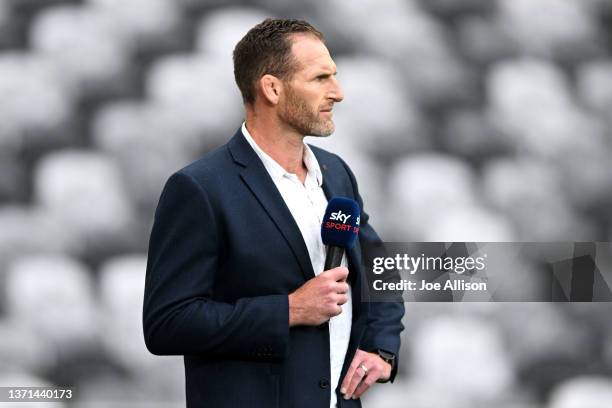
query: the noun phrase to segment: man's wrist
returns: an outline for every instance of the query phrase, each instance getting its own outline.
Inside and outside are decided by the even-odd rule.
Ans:
[[[383,380],[377,380],[378,383],[385,383],[390,381],[391,375],[396,365],[396,358],[395,354],[382,349],[378,349],[373,352],[377,353],[380,358],[385,362],[390,365],[390,374],[388,378]]]

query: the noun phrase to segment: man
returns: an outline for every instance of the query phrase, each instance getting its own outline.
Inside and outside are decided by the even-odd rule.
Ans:
[[[352,172],[339,157],[303,143],[304,135],[327,136],[333,133],[332,106],[344,98],[336,76],[336,67],[323,42],[323,35],[305,21],[267,19],[250,30],[234,49],[234,72],[245,103],[246,121],[228,143],[174,174],[168,181],[161,196],[150,241],[143,317],[146,346],[155,355],[184,355],[188,407],[294,407],[299,408],[360,407],[359,397],[374,383],[392,381],[397,371],[403,303],[368,303],[361,261],[361,245],[381,241],[362,212],[358,245],[347,252],[342,266],[323,272],[325,250],[319,232],[327,201],[335,195],[353,198],[363,207]]]

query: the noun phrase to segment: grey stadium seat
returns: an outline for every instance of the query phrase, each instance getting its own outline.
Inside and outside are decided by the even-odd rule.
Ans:
[[[150,384],[152,391],[157,397],[151,400],[168,399],[169,395],[178,400],[184,394],[183,367],[183,359],[179,356],[161,358],[151,355],[146,348],[144,341],[142,322],[142,307],[146,265],[146,255],[134,254],[111,259],[103,265],[100,271],[100,285],[102,320],[102,343],[113,359],[128,371],[136,378],[141,378],[144,384]]]
[[[86,5],[64,5],[43,10],[36,16],[31,26],[30,35],[33,51],[46,58],[62,72],[61,80],[81,95],[89,95],[108,92],[125,85],[122,81],[129,65],[129,53],[132,46],[127,39],[118,21],[100,10]]]
[[[93,291],[89,269],[72,258],[58,255],[32,255],[18,260],[11,264],[8,270],[6,284],[7,294],[7,311],[9,316],[22,323],[46,341],[63,351],[74,350],[74,348],[93,341],[97,335],[98,325],[95,306],[93,302]]]
[[[34,196],[41,207],[49,211],[61,221],[67,230],[76,235],[89,251],[102,251],[107,247],[126,245],[125,239],[130,230],[133,214],[130,199],[124,186],[118,165],[111,157],[94,151],[74,149],[66,149],[47,154],[38,164],[34,176]]]

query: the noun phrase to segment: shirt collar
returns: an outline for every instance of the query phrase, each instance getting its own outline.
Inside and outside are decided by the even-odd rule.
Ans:
[[[246,127],[246,123],[244,121],[241,128],[244,137],[254,150],[263,163],[266,169],[273,179],[277,181],[285,176],[290,177],[292,173],[287,172],[283,167],[258,146]],[[322,187],[322,173],[316,157],[308,145],[304,143],[303,161],[307,169],[307,182],[309,177],[314,181],[315,181],[318,187]]]

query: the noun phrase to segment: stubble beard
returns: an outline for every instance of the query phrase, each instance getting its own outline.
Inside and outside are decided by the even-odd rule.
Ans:
[[[291,127],[301,134],[319,137],[328,137],[334,132],[335,128],[334,122],[331,118],[327,119],[321,117],[319,111],[313,112],[308,106],[303,99],[299,98],[290,86],[286,86],[286,101],[285,106],[282,112],[283,120]]]

